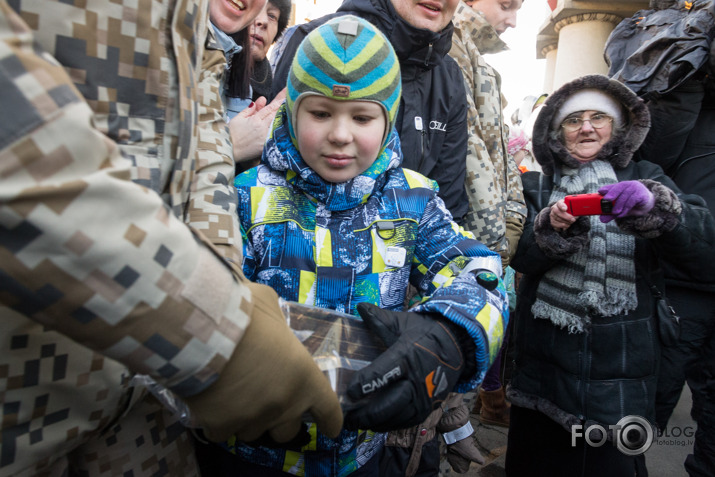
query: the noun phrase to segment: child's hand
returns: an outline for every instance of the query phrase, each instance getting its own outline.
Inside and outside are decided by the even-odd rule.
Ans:
[[[454,325],[441,319],[414,312],[394,312],[369,304],[359,304],[358,311],[369,328],[386,344],[389,348],[368,366],[355,373],[347,391],[348,395],[357,404],[346,407],[345,427],[349,429],[372,429],[378,431],[386,431],[405,428],[421,423],[455,386],[466,366]]]

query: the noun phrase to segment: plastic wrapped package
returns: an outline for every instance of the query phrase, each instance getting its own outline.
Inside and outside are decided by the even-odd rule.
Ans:
[[[366,366],[386,349],[367,328],[361,318],[331,310],[292,302],[282,301],[281,306],[291,329],[312,355],[315,362],[329,379],[332,387],[338,395],[342,405],[346,404],[347,398],[345,392],[354,372]]]
[[[329,379],[332,387],[336,392],[342,405],[347,406],[349,401],[346,395],[346,390],[354,372],[364,367],[386,349],[367,328],[360,318],[332,310],[280,300],[280,306],[290,328],[311,354],[316,363]],[[144,387],[150,392],[166,407],[179,418],[183,425],[193,428],[199,427],[193,420],[188,406],[168,389],[154,381],[149,375],[134,375],[131,385]]]

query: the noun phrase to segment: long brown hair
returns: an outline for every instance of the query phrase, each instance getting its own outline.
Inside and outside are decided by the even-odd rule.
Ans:
[[[234,56],[230,60],[230,68],[225,81],[228,97],[250,98],[250,80],[252,72],[253,62],[251,61],[250,48],[249,25],[241,30],[231,35],[237,45],[242,46],[242,51]]]

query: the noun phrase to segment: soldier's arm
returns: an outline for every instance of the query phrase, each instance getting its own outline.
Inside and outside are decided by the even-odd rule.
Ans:
[[[63,68],[45,53],[36,50],[30,30],[5,2],[0,0],[0,102],[3,116],[0,126],[0,303],[140,372],[147,373],[184,396],[197,394],[213,382],[234,349],[248,323],[251,294],[224,260],[166,208],[159,195],[130,181],[130,162],[122,158],[116,145],[92,126],[92,113]]]
[[[220,50],[206,48],[204,55],[198,88],[199,100],[198,146],[196,152],[196,169],[191,194],[186,213],[186,223],[201,231],[221,252],[227,258],[240,266],[241,262],[240,250],[241,242],[236,211],[236,194],[233,185],[235,170],[231,141],[227,125],[223,118],[223,107],[220,92],[220,80],[225,67],[224,53]]]

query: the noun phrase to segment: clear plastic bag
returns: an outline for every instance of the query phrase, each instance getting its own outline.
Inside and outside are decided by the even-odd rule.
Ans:
[[[332,310],[281,300],[280,305],[289,326],[297,337],[309,351],[317,365],[329,379],[332,387],[338,395],[341,404],[346,404],[349,400],[346,395],[346,389],[354,372],[370,364],[385,348],[367,328],[360,318]],[[147,375],[135,375],[132,379],[131,385],[145,388],[150,392],[187,427],[198,428],[197,423],[193,422],[191,413],[187,405],[172,392]]]
[[[281,300],[281,306],[291,329],[312,355],[315,362],[329,379],[332,387],[336,392],[343,405],[347,400],[345,392],[354,372],[366,366],[386,349],[367,328],[361,318],[332,310]]]

